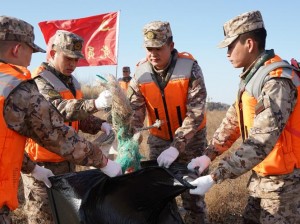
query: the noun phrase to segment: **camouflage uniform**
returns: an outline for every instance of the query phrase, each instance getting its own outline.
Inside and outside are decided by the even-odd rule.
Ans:
[[[297,102],[297,89],[289,79],[281,78],[267,80],[263,86],[259,98],[262,99],[264,109],[255,115],[253,126],[248,136],[238,148],[230,155],[221,160],[217,168],[211,174],[216,182],[219,183],[228,178],[235,178],[249,171],[266,158],[273,148],[285,126]],[[261,176],[253,170],[248,185],[250,196],[244,214],[245,223],[300,223],[300,207],[298,193],[300,190],[300,170],[295,168],[293,172],[285,175],[277,175]],[[232,145],[241,135],[239,124],[239,119],[235,107],[231,106],[221,124],[214,134],[211,143],[205,152],[206,155],[213,159],[231,147]],[[225,47],[232,43],[239,35],[234,35],[264,27],[261,15],[258,11],[243,14],[224,24],[224,30],[227,38],[220,45],[220,47]],[[259,56],[255,62],[240,75],[242,82],[254,67],[258,67],[266,61],[266,58],[270,58],[274,57],[274,51],[265,51]]]
[[[0,208],[0,224],[11,224],[12,222],[12,220],[9,213],[9,208],[6,206],[2,206],[4,207]]]
[[[23,83],[18,87],[15,90],[6,101],[6,105],[4,109],[4,114],[7,125],[13,130],[24,136],[31,137],[39,144],[45,146],[49,150],[66,158],[73,164],[74,163],[79,165],[101,167],[105,164],[106,158],[103,154],[100,148],[87,141],[78,135],[74,129],[64,125],[64,120],[55,107],[54,107],[41,95],[40,95],[34,82],[32,81],[28,81]],[[30,195],[26,195],[29,199],[34,200],[39,204],[42,196],[39,195],[39,190]],[[23,163],[23,167],[22,171],[26,170],[30,173],[34,167],[29,159]],[[36,187],[40,185],[43,187],[44,183],[39,182]],[[42,221],[48,219],[48,217],[42,217]],[[53,173],[57,172],[57,170],[53,169]],[[57,167],[58,171],[60,168],[58,165]],[[71,167],[65,166],[71,170]],[[32,167],[32,169],[28,169],[27,167]],[[63,163],[70,164],[69,162],[65,162]],[[36,196],[39,198],[32,198]],[[63,170],[66,172],[69,170]],[[42,119],[43,123],[40,122]]]
[[[79,130],[91,134],[96,134],[101,130],[101,126],[104,121],[92,114],[98,111],[93,100],[83,99],[63,99],[59,92],[45,79],[38,74],[34,79],[40,92],[48,101],[52,103],[63,116],[65,120],[70,122],[79,120]],[[22,174],[22,177],[24,186],[25,206],[27,217],[30,223],[54,223],[52,216],[45,184],[42,182],[35,179],[29,174]],[[84,56],[81,52],[83,41],[81,37],[67,31],[58,30],[55,35],[52,47],[54,49],[62,51],[64,55],[74,58],[81,58]],[[46,70],[54,74],[76,97],[76,91],[74,85],[74,81],[75,77],[71,75],[66,75],[61,73],[50,63],[42,63],[38,70],[42,72]],[[57,175],[75,171],[75,165],[66,160],[61,162],[37,162],[37,164],[51,170],[55,176]]]
[[[77,134],[74,129],[64,125],[64,119],[54,106],[43,97],[39,92],[36,85],[33,80],[27,80],[22,82],[10,92],[10,93],[5,99],[2,110],[3,114],[3,121],[8,128],[25,137],[31,137],[39,144],[46,147],[50,151],[62,156],[72,163],[85,166],[92,166],[99,168],[106,166],[108,160],[102,153],[101,148],[84,139]],[[7,41],[11,41],[24,42],[33,49],[33,52],[46,52],[42,49],[34,44],[34,38],[33,27],[24,21],[13,17],[0,16],[0,37],[1,45],[5,45]],[[8,67],[12,70],[5,70],[6,73],[12,71],[24,74],[25,77],[31,73],[24,67],[5,62],[11,60],[10,56],[3,56],[0,52],[0,68],[1,74],[3,69]],[[7,206],[5,204],[0,206],[0,223],[11,223]],[[35,164],[26,157],[25,158],[22,170],[29,173],[34,169]],[[23,154],[24,150],[19,152]]]
[[[188,95],[183,97],[187,97],[187,112],[182,123],[182,126],[177,129],[175,133],[173,133],[173,140],[168,141],[150,134],[147,142],[149,146],[149,155],[150,159],[157,159],[161,152],[171,146],[175,147],[180,153],[176,161],[176,162],[185,163],[189,162],[193,157],[201,155],[207,144],[206,139],[206,129],[205,127],[198,132],[198,128],[203,120],[205,112],[206,89],[202,72],[200,67],[196,61],[194,61],[189,82]],[[206,211],[204,197],[191,195],[186,191],[182,196],[183,202],[183,206],[187,212],[185,216],[185,223],[204,223]],[[132,79],[127,93],[134,111],[133,118],[133,126],[137,128],[141,128],[146,115],[145,99],[140,90],[135,75]],[[144,42],[146,47],[149,42],[152,44],[160,44],[163,38],[172,36],[172,34],[168,23],[162,26],[154,22],[145,26],[146,32],[144,29]],[[160,86],[166,81],[166,78],[170,68],[170,62],[166,69],[159,71],[157,70],[151,65]],[[178,53],[174,48],[170,61],[177,60]],[[149,40],[147,38],[147,30],[148,31],[153,32],[156,38]]]

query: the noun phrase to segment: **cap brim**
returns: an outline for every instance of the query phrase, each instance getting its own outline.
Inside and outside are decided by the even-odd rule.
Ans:
[[[46,53],[46,51],[35,44],[33,43],[27,43],[28,45],[32,47],[33,51],[33,53],[41,52],[42,53]]]
[[[158,42],[144,41],[144,47],[148,48],[146,47],[155,48],[160,48],[161,47],[166,43]]]
[[[225,38],[224,40],[219,43],[217,47],[219,48],[223,48],[227,47],[237,39],[239,35],[235,35],[237,36],[229,37]]]
[[[78,52],[70,51],[62,50],[62,51],[67,57],[74,58],[78,59],[85,58],[84,56],[81,52],[77,51]]]

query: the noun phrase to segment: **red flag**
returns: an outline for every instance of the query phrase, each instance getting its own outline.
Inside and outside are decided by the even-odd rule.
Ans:
[[[119,12],[112,12],[108,13],[94,16],[82,18],[67,20],[60,20],[44,21],[39,23],[39,26],[44,36],[45,41],[48,46],[47,51],[48,55],[48,50],[51,45],[51,38],[57,30],[66,30],[74,33],[82,37],[84,40],[83,52],[86,58],[79,60],[78,66],[88,66],[111,65],[117,65],[117,60],[118,16]],[[49,55],[46,56],[49,58]]]

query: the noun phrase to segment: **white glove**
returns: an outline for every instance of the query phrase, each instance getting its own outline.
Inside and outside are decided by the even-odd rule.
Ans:
[[[52,185],[48,178],[49,177],[54,176],[54,175],[51,170],[47,169],[36,164],[35,167],[31,173],[31,174],[36,180],[43,181],[48,188],[51,188]]]
[[[109,135],[111,130],[112,130],[112,128],[110,124],[106,122],[103,122],[101,126],[101,130],[106,133],[107,137]]]
[[[197,157],[191,160],[191,161],[187,166],[187,167],[189,170],[193,170],[197,167],[199,167],[198,170],[200,175],[210,164],[211,163],[211,159],[208,156],[204,155],[203,156]]]
[[[202,195],[203,196],[215,183],[211,176],[212,175],[208,175],[200,177],[195,180],[189,183],[192,185],[197,187],[197,188],[189,190],[190,194]]]
[[[179,152],[176,148],[171,146],[172,147],[170,147],[162,152],[158,157],[157,160],[159,166],[163,166],[167,168],[175,161],[179,154]]]
[[[95,105],[98,110],[103,109],[110,107],[111,107],[112,101],[112,95],[110,91],[106,90],[105,90],[101,92],[98,97],[95,101]]]
[[[116,162],[109,159],[108,160],[107,165],[104,167],[99,169],[102,171],[102,172],[111,177],[117,176],[122,174],[122,170],[120,164]]]

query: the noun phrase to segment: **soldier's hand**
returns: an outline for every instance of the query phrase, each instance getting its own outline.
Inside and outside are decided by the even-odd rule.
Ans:
[[[48,178],[52,176],[54,176],[54,175],[51,170],[47,169],[36,164],[35,167],[31,173],[31,174],[36,180],[43,181],[48,188],[50,188],[52,185]]]
[[[111,130],[112,130],[112,128],[110,124],[106,122],[103,122],[101,126],[101,130],[106,133],[107,137],[109,135]]]
[[[106,90],[105,90],[101,92],[98,97],[95,101],[95,105],[98,110],[103,109],[110,107],[111,107],[112,101],[112,95],[110,91]]]
[[[157,161],[159,166],[163,166],[167,168],[175,161],[179,154],[179,152],[176,148],[171,146],[165,150],[158,156]]]
[[[107,165],[104,167],[99,169],[102,171],[102,172],[111,177],[117,176],[122,174],[122,172],[121,165],[118,163],[109,159],[108,160]]]
[[[190,170],[195,171],[193,170],[198,169],[199,174],[200,174],[206,169],[207,169],[211,162],[211,160],[208,156],[204,155],[203,156],[197,157],[191,160],[192,161],[188,164],[187,168]]]
[[[191,182],[189,183],[192,185],[197,187],[195,189],[191,189],[189,190],[190,194],[194,194],[203,196],[215,183],[211,176],[212,175],[207,175],[198,178]]]

